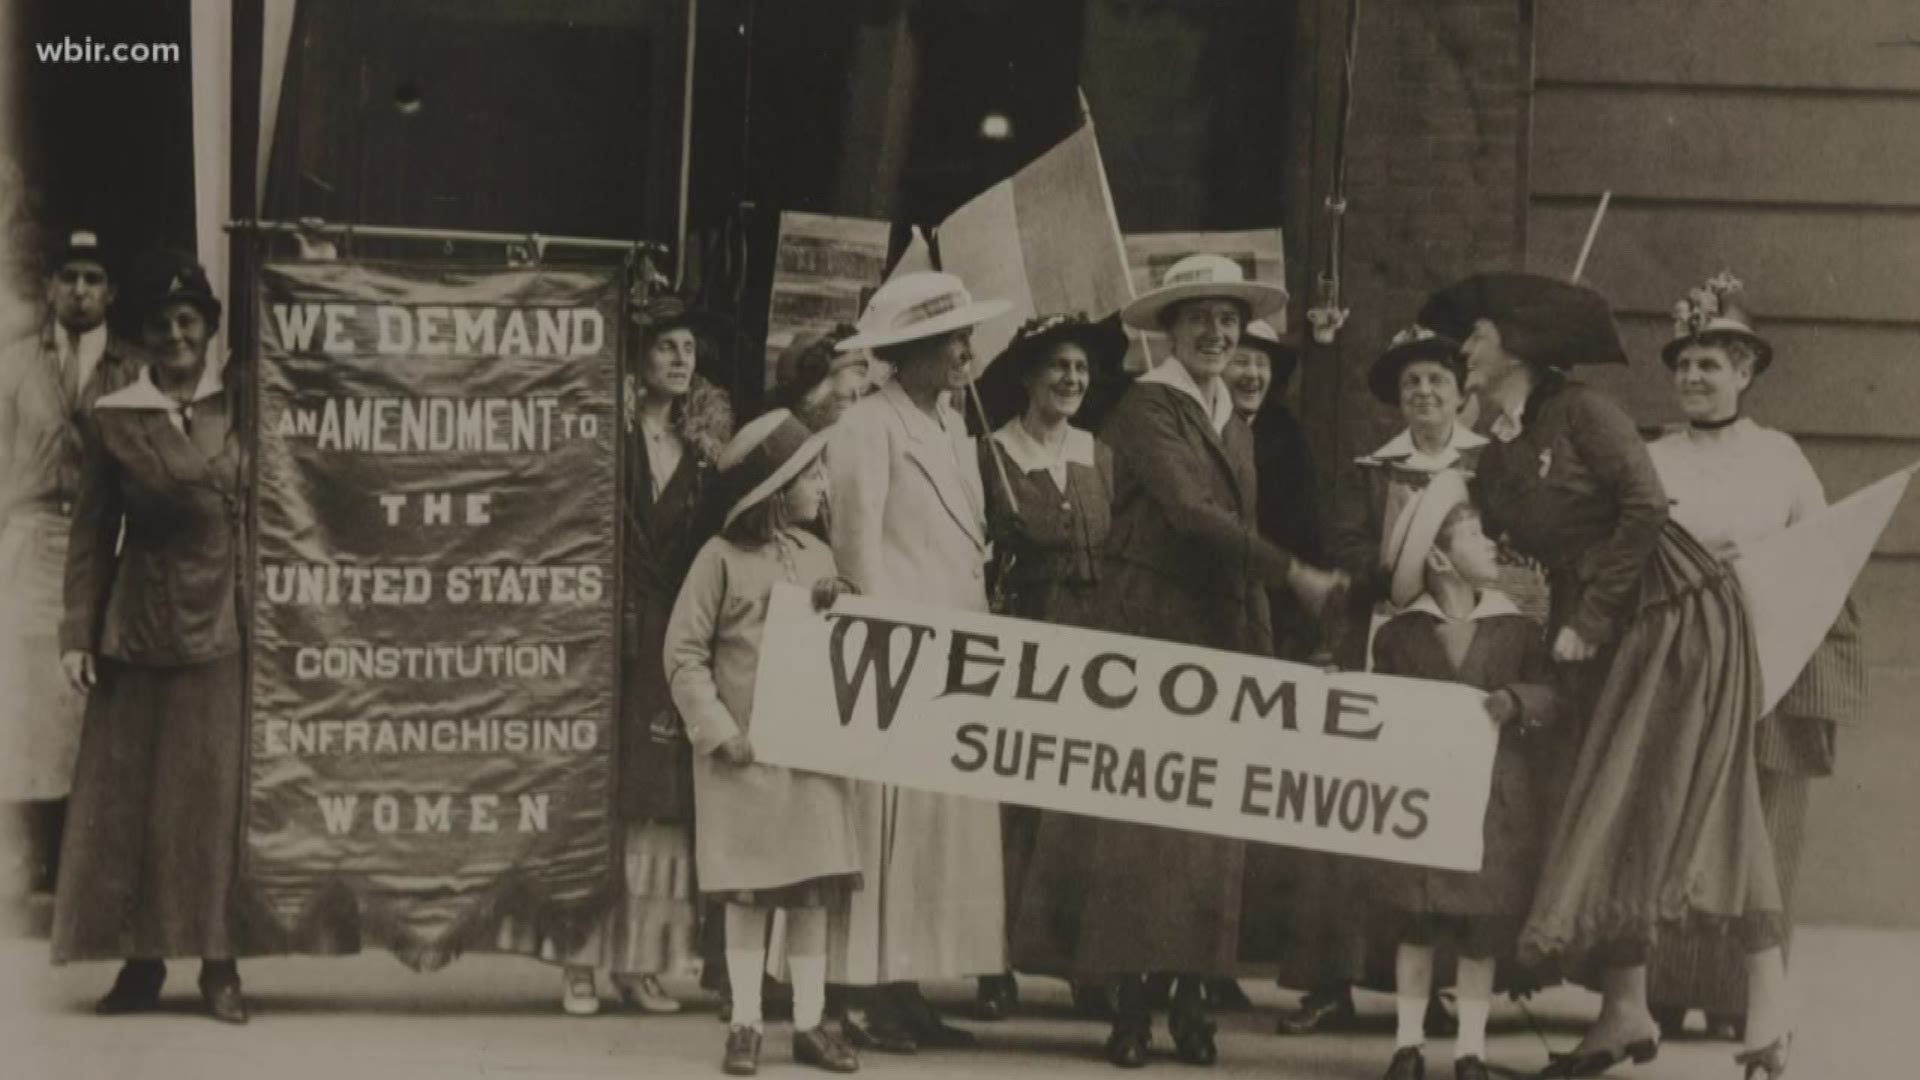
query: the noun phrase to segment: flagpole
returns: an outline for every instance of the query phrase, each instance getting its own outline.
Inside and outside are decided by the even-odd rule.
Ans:
[[[1580,280],[1596,239],[1599,228],[1610,204],[1611,194],[1610,189],[1603,192],[1586,234],[1570,279],[1576,285]]]

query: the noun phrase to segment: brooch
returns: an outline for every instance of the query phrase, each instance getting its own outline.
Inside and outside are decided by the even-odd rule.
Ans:
[[[1553,456],[1552,448],[1547,448],[1540,451],[1538,458],[1538,478],[1544,479],[1548,476],[1551,469]]]

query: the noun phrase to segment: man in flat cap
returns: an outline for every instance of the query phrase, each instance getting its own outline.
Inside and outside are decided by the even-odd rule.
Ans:
[[[69,688],[60,670],[57,629],[62,613],[62,581],[72,504],[78,489],[81,453],[80,420],[96,399],[133,381],[138,363],[110,334],[106,316],[115,296],[110,257],[96,233],[81,228],[63,235],[61,246],[48,253],[44,314],[38,329],[0,350],[0,593],[7,597],[7,616],[0,620],[0,903],[14,904],[29,895],[52,892],[64,809],[80,732],[85,697]]]

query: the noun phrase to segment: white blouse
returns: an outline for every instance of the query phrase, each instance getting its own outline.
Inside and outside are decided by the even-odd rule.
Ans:
[[[1743,418],[1719,432],[1696,433],[1684,425],[1672,428],[1649,445],[1649,452],[1669,500],[1671,517],[1716,554],[1727,558],[1740,545],[1750,544],[1810,516],[1827,506],[1824,490],[1808,459],[1791,436]]]

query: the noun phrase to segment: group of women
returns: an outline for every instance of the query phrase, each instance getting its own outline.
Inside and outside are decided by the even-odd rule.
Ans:
[[[978,975],[985,1016],[1013,1007],[1012,971],[1063,977],[1113,1018],[1105,1056],[1123,1068],[1148,1062],[1153,1004],[1164,999],[1175,1056],[1201,1066],[1218,1058],[1210,1010],[1254,951],[1310,992],[1282,1030],[1320,1030],[1352,1014],[1348,987],[1377,980],[1364,887],[1348,863],[1214,837],[869,784],[806,781],[752,759],[751,725],[778,722],[778,707],[752,703],[751,663],[772,582],[814,585],[818,604],[846,591],[1364,670],[1388,595],[1387,537],[1436,475],[1467,475],[1485,528],[1511,552],[1502,580],[1542,626],[1570,718],[1536,755],[1539,876],[1506,958],[1518,987],[1563,974],[1597,980],[1604,1007],[1582,1043],[1540,1075],[1593,1076],[1624,1060],[1647,1061],[1693,1006],[1742,1039],[1746,1075],[1781,1076],[1791,1040],[1783,951],[1806,779],[1827,772],[1859,658],[1847,617],[1777,714],[1764,718],[1752,630],[1730,557],[1823,505],[1819,483],[1791,440],[1742,416],[1741,395],[1773,360],[1724,277],[1692,296],[1664,357],[1689,422],[1649,446],[1620,407],[1571,376],[1578,365],[1627,361],[1605,300],[1589,289],[1524,274],[1480,274],[1436,293],[1375,364],[1368,384],[1406,429],[1342,470],[1330,517],[1319,521],[1305,441],[1283,402],[1293,356],[1262,319],[1284,310],[1285,293],[1217,255],[1185,258],[1119,314],[1125,327],[1164,337],[1167,357],[1127,384],[1120,327],[1067,311],[1031,320],[975,383],[972,328],[1005,312],[942,272],[900,274],[874,294],[858,326],[799,340],[780,361],[774,411],[737,431],[728,397],[698,374],[702,319],[671,298],[638,309],[639,345],[625,384],[624,709],[617,770],[623,890],[589,941],[557,951],[568,1012],[598,1010],[597,972],[641,1010],[678,1008],[658,979],[702,950],[731,998],[726,1070],[748,1074],[757,1060],[771,913],[779,911],[795,995],[795,1057],[838,1072],[857,1066],[851,1050],[971,1046],[919,993],[920,981]],[[126,960],[102,1013],[151,1008],[171,957],[199,957],[209,1012],[242,1021],[231,903],[241,782],[236,571],[244,468],[221,374],[205,350],[221,309],[197,267],[183,261],[132,293],[145,373],[93,409],[69,561],[62,665],[90,695],[56,915],[55,958]],[[837,985],[844,1038],[820,1025],[820,984]],[[956,402],[974,400],[985,422],[972,439]],[[1423,1076],[1420,1064],[1396,1055],[1389,1077]],[[869,356],[893,369],[877,390],[867,380]]]

